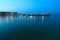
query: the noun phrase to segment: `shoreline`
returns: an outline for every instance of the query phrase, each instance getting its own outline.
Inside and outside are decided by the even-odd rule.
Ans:
[[[0,12],[0,16],[47,16],[51,15],[47,13],[43,14],[42,13],[38,14],[32,14],[34,13],[30,14],[31,13],[27,14],[24,14],[16,12]]]

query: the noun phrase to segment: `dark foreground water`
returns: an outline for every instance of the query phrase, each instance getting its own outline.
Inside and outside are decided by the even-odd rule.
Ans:
[[[27,17],[23,16],[25,17],[21,16],[17,17],[11,17],[13,16],[9,17],[8,16],[4,17],[0,17],[0,40],[60,40],[60,15],[56,14],[52,14],[52,15],[46,17],[42,16],[38,17],[34,17],[30,16],[31,17]]]

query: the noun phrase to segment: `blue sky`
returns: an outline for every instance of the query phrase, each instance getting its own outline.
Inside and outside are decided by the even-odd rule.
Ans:
[[[0,0],[0,11],[11,11],[24,12],[50,12],[55,13],[53,12],[57,13],[60,13],[59,10],[60,12],[60,0]]]

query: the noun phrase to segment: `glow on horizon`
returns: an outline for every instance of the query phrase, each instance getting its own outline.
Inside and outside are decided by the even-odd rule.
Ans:
[[[59,12],[60,10],[60,0],[0,0],[0,11],[15,11],[20,12],[20,11],[33,12],[47,12],[51,11],[52,12],[56,12],[54,11]]]

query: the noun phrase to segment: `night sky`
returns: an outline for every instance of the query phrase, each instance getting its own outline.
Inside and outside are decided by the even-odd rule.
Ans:
[[[8,11],[21,12],[34,12],[39,13],[40,11],[40,13],[44,12],[45,14],[45,12],[54,13],[60,13],[60,0],[0,0],[0,11]]]

